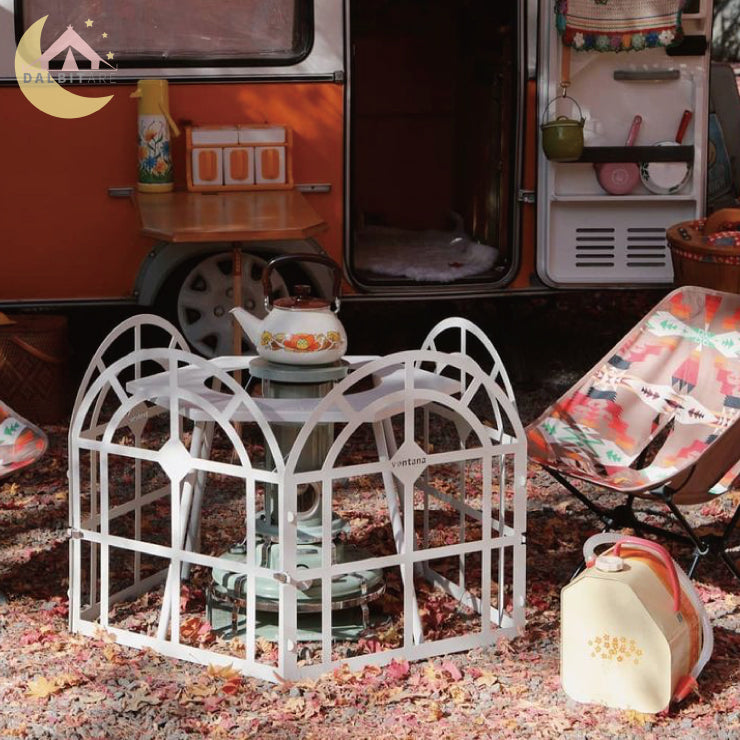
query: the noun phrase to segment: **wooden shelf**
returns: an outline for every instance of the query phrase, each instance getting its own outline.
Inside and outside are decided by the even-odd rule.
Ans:
[[[681,162],[694,163],[694,146],[677,145],[675,146],[610,146],[584,147],[582,155],[576,162],[581,163],[634,162]]]
[[[300,240],[310,238],[326,230],[328,226],[314,210],[303,194],[293,190],[204,193],[178,191],[165,193],[137,193],[136,199],[144,235],[174,243],[220,241],[233,242],[267,240]]]

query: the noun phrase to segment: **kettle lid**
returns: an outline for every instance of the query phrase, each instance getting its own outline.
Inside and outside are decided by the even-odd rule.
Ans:
[[[328,300],[311,295],[311,286],[307,285],[294,285],[295,294],[287,297],[282,297],[274,300],[273,305],[282,309],[297,310],[316,310],[328,308],[330,304]]]

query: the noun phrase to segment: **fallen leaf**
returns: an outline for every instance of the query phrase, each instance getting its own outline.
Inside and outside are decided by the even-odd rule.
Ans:
[[[459,706],[469,703],[470,697],[468,693],[464,687],[458,684],[452,684],[449,689],[450,695],[454,703]]]
[[[54,679],[50,680],[42,676],[28,682],[26,695],[36,698],[47,698],[51,695],[57,693],[62,690],[63,686]]]
[[[207,674],[212,677],[222,678],[228,680],[241,677],[241,673],[230,664],[223,666],[217,666],[213,664],[209,664],[207,668]]]
[[[161,703],[160,699],[151,695],[147,689],[143,688],[139,688],[128,697],[123,700],[121,706],[122,711],[135,713],[147,706],[154,706]]]
[[[463,678],[463,674],[457,666],[453,663],[449,661],[445,661],[442,665],[442,669],[446,671],[451,677],[454,681],[458,681]]]
[[[480,674],[475,680],[475,684],[478,686],[492,686],[498,683],[498,677],[492,672],[488,670],[480,670]]]
[[[386,674],[391,680],[396,681],[402,680],[404,678],[410,673],[410,664],[406,659],[397,661],[393,658],[385,670]]]

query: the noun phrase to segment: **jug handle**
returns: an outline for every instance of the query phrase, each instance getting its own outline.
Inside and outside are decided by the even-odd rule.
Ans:
[[[171,116],[168,110],[160,103],[159,107],[166,119],[175,137],[180,136],[180,131],[174,120]]]
[[[622,545],[633,545],[645,550],[651,551],[659,556],[666,568],[673,593],[673,612],[680,612],[680,590],[678,578],[672,557],[664,547],[657,543],[637,537],[625,536],[614,545],[613,551],[614,555],[619,556],[620,550]]]
[[[334,312],[338,313],[340,306],[340,295],[342,272],[338,264],[329,258],[318,254],[308,253],[298,253],[294,254],[282,255],[273,259],[264,267],[261,278],[264,296],[265,306],[268,311],[272,308],[270,299],[271,291],[271,285],[270,274],[276,266],[289,262],[313,262],[321,264],[331,268],[334,273],[333,292]]]

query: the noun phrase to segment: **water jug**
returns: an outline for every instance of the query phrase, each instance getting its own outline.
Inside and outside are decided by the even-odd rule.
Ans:
[[[656,714],[688,695],[712,652],[713,634],[706,612],[688,576],[678,567],[665,549],[653,541],[604,532],[591,538],[583,545],[587,568],[561,590],[561,682],[565,693],[575,701]],[[596,558],[594,547],[609,543],[614,545]]]
[[[136,89],[130,96],[138,100],[138,190],[145,192],[166,192],[173,190],[173,173],[170,131],[177,137],[180,131],[169,113],[168,84],[165,79],[138,80]]]

